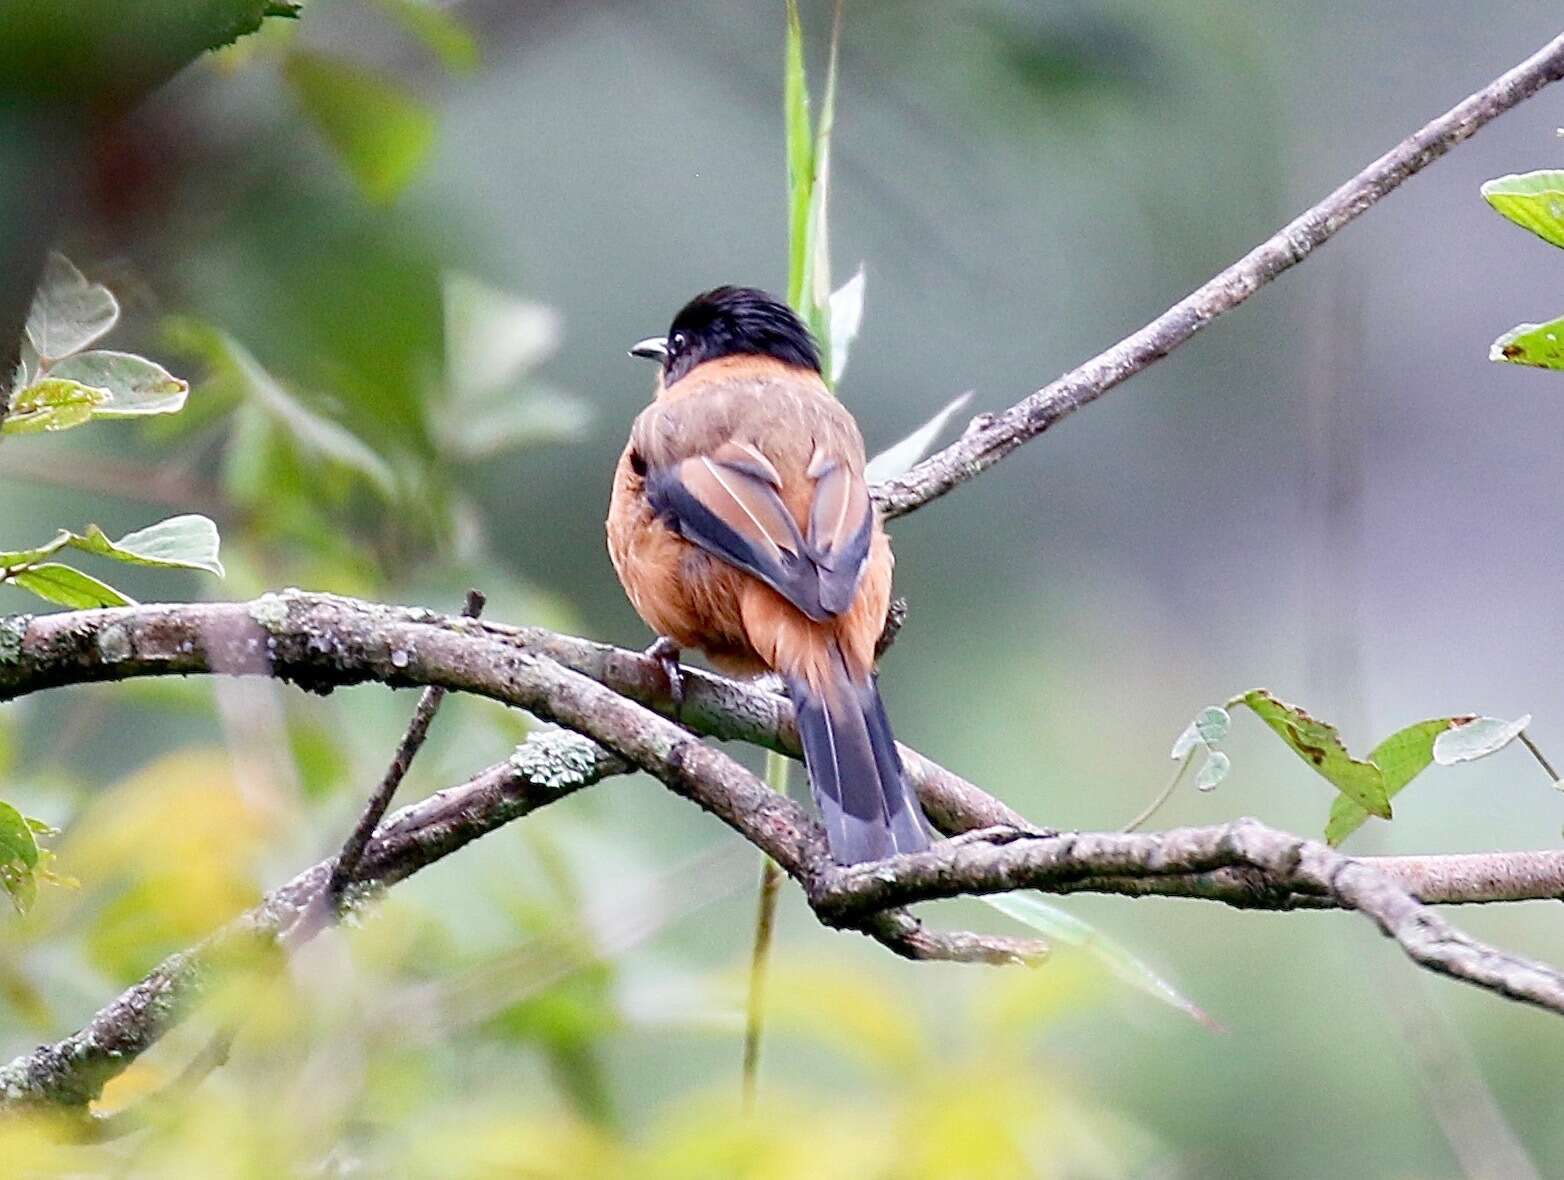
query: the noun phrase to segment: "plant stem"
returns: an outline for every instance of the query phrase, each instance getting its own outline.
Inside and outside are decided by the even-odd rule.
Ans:
[[[770,857],[763,858],[748,990],[742,1069],[742,1108],[747,1113],[753,1110],[755,1101],[760,1047],[764,1023],[764,999],[767,970],[774,929],[776,905],[783,873],[779,866]],[[786,796],[790,763],[787,757],[774,751],[767,751],[765,781],[774,790]]]
[[[1187,773],[1199,748],[1198,746],[1189,750],[1176,768],[1163,790],[1133,819],[1121,830],[1126,833],[1134,832],[1151,818],[1172,795]]]
[[[1545,771],[1556,786],[1563,785],[1559,774],[1524,729],[1517,736]]]

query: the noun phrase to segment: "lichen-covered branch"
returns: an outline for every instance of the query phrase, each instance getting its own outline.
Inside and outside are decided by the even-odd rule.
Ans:
[[[1216,318],[1238,306],[1260,288],[1302,260],[1352,220],[1497,117],[1564,75],[1564,39],[1563,35],[1411,135],[1250,252],[1135,333],[998,414],[981,416],[963,437],[897,478],[875,488],[875,497],[888,517],[906,514],[976,476],[1031,439],[1179,347]]]
[[[1231,869],[1259,871],[1276,890],[1329,898],[1342,907],[1364,913],[1414,961],[1427,968],[1564,1015],[1564,974],[1550,966],[1488,946],[1455,928],[1374,863],[1268,827],[1250,818],[1219,826],[1178,829],[1159,834],[1089,833],[1018,837],[997,841],[951,842],[924,853],[865,866],[832,869],[816,876],[810,890],[810,903],[825,922],[852,926],[884,908],[972,893],[996,893],[1031,887],[1051,890],[1102,876],[1155,878],[1172,874],[1202,874]]]
[[[525,656],[542,656],[666,717],[675,711],[661,668],[636,652],[539,629],[460,619],[424,609],[375,604],[338,596],[285,591],[248,602],[156,605],[0,619],[0,701],[63,685],[171,674],[270,675],[318,691],[372,680],[398,687],[439,685],[530,708],[507,677],[506,668]],[[1430,905],[1564,898],[1564,849],[1367,859]],[[744,742],[799,756],[791,706],[784,696],[688,668],[678,721],[703,736]],[[1330,899],[1287,888],[1253,870],[1237,868],[1150,877],[1115,875],[1107,865],[1089,879],[1059,883],[1058,890],[1201,898],[1247,908],[1281,909],[1334,903]],[[909,774],[934,824],[948,834],[990,828],[1041,831],[1015,810],[907,746],[900,747]]]
[[[194,947],[169,957],[143,979],[100,1010],[81,1030],[64,1040],[41,1047],[0,1069],[0,1109],[38,1103],[82,1105],[96,1098],[104,1085],[155,1043],[203,993],[214,977],[214,965],[240,944],[263,945],[292,930],[326,886],[335,863],[327,859],[270,893],[262,903]],[[368,844],[357,874],[354,895],[394,884],[500,826],[606,777],[629,770],[627,764],[587,739],[571,733],[551,732],[532,735],[508,760],[488,768],[461,785],[437,793],[392,815]]]
[[[982,791],[907,750],[909,769],[946,830],[966,834],[930,852],[853,870],[831,864],[818,824],[727,756],[650,707],[672,709],[657,665],[635,653],[560,635],[321,595],[287,592],[246,603],[145,606],[0,621],[0,700],[59,685],[160,674],[210,673],[272,675],[318,691],[367,680],[462,689],[519,706],[579,732],[534,735],[511,760],[397,813],[374,834],[356,874],[364,889],[391,885],[496,827],[606,776],[640,767],[719,818],[777,861],[800,884],[824,921],[865,932],[906,957],[1001,964],[1038,961],[1047,949],[1033,940],[928,930],[904,905],[960,893],[1031,887],[1061,892],[1161,893],[1273,908],[1326,903],[1364,911],[1422,964],[1519,999],[1555,1008],[1556,972],[1467,939],[1428,911],[1423,901],[1477,901],[1560,895],[1564,853],[1538,852],[1456,857],[1355,859],[1248,821],[1219,828],[1187,829],[1161,836],[1051,833],[1034,827]],[[238,941],[273,940],[292,929],[333,871],[327,860],[275,891],[258,907],[193,949],[176,955],[98,1013],[83,1031],[0,1068],[0,1107],[42,1101],[81,1104],[161,1036],[208,984],[211,964]],[[741,736],[785,751],[794,748],[788,702],[758,689],[692,671],[684,695],[687,722],[712,735]]]

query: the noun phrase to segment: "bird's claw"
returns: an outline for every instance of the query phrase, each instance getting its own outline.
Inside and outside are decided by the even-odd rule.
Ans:
[[[684,697],[683,676],[680,659],[681,647],[668,636],[660,636],[643,652],[646,657],[656,661],[662,670],[667,684],[668,695],[673,707],[675,718],[682,712]]]

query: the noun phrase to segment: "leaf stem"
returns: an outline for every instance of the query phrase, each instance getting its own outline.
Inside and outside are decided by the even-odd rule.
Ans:
[[[1150,820],[1172,795],[1187,773],[1201,747],[1197,746],[1190,749],[1183,758],[1162,790],[1137,816],[1121,829],[1125,833],[1133,832]]]
[[[1559,774],[1531,738],[1524,728],[1518,735],[1520,740],[1541,766],[1556,786],[1564,790],[1564,786]]]

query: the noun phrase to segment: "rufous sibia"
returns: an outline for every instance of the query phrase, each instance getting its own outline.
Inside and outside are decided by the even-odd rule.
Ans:
[[[893,561],[890,545],[867,490],[863,441],[854,420],[823,382],[818,347],[791,308],[755,288],[722,287],[699,295],[677,314],[667,336],[640,341],[630,353],[661,362],[653,402],[637,417],[617,468],[606,529],[612,562],[637,613],[661,637],[651,650],[665,659],[673,683],[678,649],[701,649],[717,667],[736,675],[779,673],[795,706],[809,780],[835,861],[850,864],[928,848],[930,830],[905,776],[876,683],[875,648],[887,615]]]

